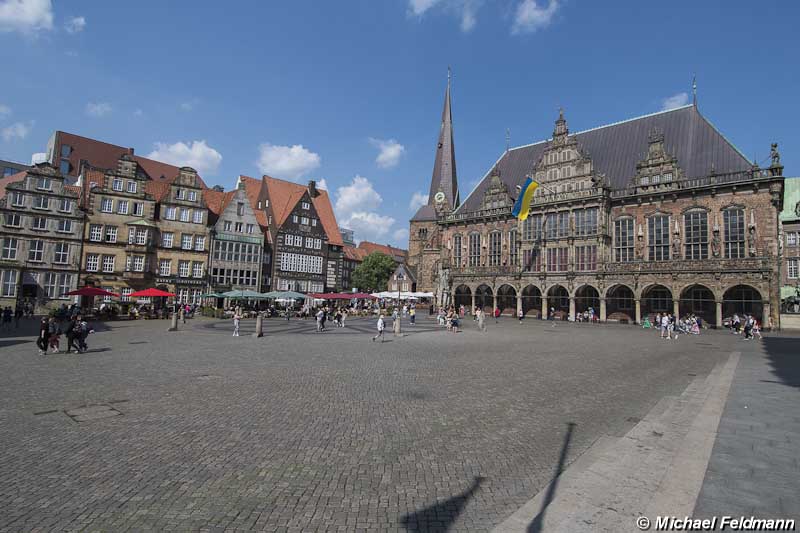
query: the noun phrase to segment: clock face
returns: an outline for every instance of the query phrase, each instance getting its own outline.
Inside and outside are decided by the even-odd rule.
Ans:
[[[440,203],[444,202],[445,198],[445,194],[441,191],[438,191],[434,197],[435,202]]]

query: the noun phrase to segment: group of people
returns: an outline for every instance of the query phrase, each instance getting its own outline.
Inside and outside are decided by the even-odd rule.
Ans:
[[[87,337],[93,330],[88,323],[79,313],[68,317],[64,320],[59,321],[55,316],[47,317],[42,317],[36,343],[39,349],[39,355],[45,355],[50,349],[52,353],[60,353],[60,340],[62,333],[66,338],[67,342],[66,347],[66,353],[71,353],[72,349],[79,353],[84,353],[88,350]]]
[[[757,336],[759,339],[763,339],[761,332],[761,326],[754,316],[746,313],[742,318],[738,314],[734,314],[731,320],[730,327],[733,334],[744,334],[744,340],[751,340]]]

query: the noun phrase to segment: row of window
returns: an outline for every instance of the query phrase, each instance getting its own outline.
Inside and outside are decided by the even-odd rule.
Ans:
[[[283,291],[292,290],[300,292],[322,293],[324,290],[324,285],[322,282],[307,280],[293,280],[278,278],[276,281],[277,290]]]
[[[290,246],[303,247],[304,237],[299,235],[295,235],[287,234],[285,237],[285,245]],[[312,249],[321,250],[322,240],[319,238],[305,237],[305,248]]]
[[[522,234],[524,240],[540,240],[543,236],[550,240],[570,236],[570,211],[563,211],[544,215],[537,215],[529,216],[523,223]],[[575,225],[574,230],[574,236],[587,236],[596,234],[598,230],[598,208],[589,208],[573,211]]]
[[[205,251],[206,236],[202,235],[184,234],[186,233],[180,235],[180,248],[186,250]],[[164,248],[173,248],[175,244],[175,234],[171,232],[163,232],[161,235],[161,246]]]
[[[122,191],[126,189],[128,193],[135,194],[138,189],[138,185],[137,181],[133,180],[124,180],[117,177],[112,180],[112,190],[117,191]]]
[[[24,241],[20,239],[8,237],[3,239],[2,244],[2,249],[0,253],[0,257],[4,260],[14,260],[18,259],[18,253],[21,245]],[[34,239],[29,241],[28,254],[28,261],[37,262],[43,262],[45,242],[41,240]],[[67,264],[69,261],[70,244],[62,242],[55,242],[53,250],[53,263],[58,264]]]
[[[190,277],[197,278],[202,278],[204,275],[204,263],[199,261],[195,261],[177,260],[177,276],[184,278]],[[158,274],[161,276],[172,276],[172,259],[161,259],[159,262],[159,267]]]
[[[488,257],[490,266],[498,266],[502,264],[502,234],[499,230],[489,234],[489,242]],[[477,233],[473,233],[468,236],[468,252],[469,266],[479,266],[481,255],[481,236]],[[453,261],[455,265],[462,265],[462,257],[463,237],[459,233],[453,236],[453,247],[452,251]],[[513,230],[508,232],[509,259],[511,264],[516,264],[518,259],[517,232]]]
[[[32,278],[41,286],[46,297],[52,299],[57,299],[66,298],[65,293],[69,292],[72,288],[73,275],[68,273],[50,272],[27,272],[26,275]],[[16,297],[16,293],[18,285],[18,271],[14,270],[2,270],[0,273],[0,295],[4,297]]]
[[[31,207],[35,209],[46,210],[51,208],[51,197],[40,195],[32,195],[32,200]],[[74,205],[72,200],[68,198],[61,198],[59,199],[55,199],[58,212],[71,213]],[[18,191],[13,191],[10,195],[10,205],[13,207],[26,207],[25,200],[26,195]]]
[[[323,257],[319,256],[313,256],[304,254],[288,253],[281,253],[280,270],[288,272],[297,272],[317,274],[322,274]]]
[[[261,248],[259,245],[236,242],[220,241],[215,241],[214,246],[214,259],[218,260],[239,262],[256,263],[260,260],[261,252]]]
[[[258,282],[258,270],[219,268],[212,268],[212,275],[213,283],[217,285],[228,285],[251,286],[256,286]]]
[[[140,202],[132,202],[128,200],[116,200],[116,213],[122,215],[126,215],[143,216],[144,212],[144,204]],[[114,213],[114,199],[110,198],[101,198],[100,211],[104,213]]]
[[[204,214],[204,210],[200,209],[179,208],[174,206],[166,206],[164,210],[164,219],[174,221],[179,220],[182,222],[190,222],[199,224],[203,224],[205,219]]]
[[[242,233],[253,234],[255,230],[254,224],[248,223],[247,224],[240,222],[233,223],[233,221],[225,220],[223,225],[224,231],[229,232],[235,231],[237,233]]]
[[[20,228],[23,226],[23,218],[19,213],[13,212],[5,212],[3,222],[5,227]],[[30,229],[38,231],[45,231],[49,230],[49,219],[40,215],[31,217],[31,224]],[[55,230],[60,233],[71,233],[73,230],[73,221],[70,219],[56,219]]]
[[[311,225],[312,227],[316,227],[318,223],[317,219],[304,216],[292,215],[292,222],[296,224],[298,223],[302,225]]]
[[[196,202],[198,198],[198,192],[194,190],[187,190],[179,188],[175,190],[175,198],[179,200],[187,200],[192,202]]]

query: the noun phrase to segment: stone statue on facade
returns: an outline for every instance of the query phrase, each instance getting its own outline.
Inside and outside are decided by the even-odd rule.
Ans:
[[[680,259],[681,243],[680,233],[675,232],[673,236],[672,243],[672,249],[673,259]]]
[[[750,257],[754,257],[757,255],[756,242],[756,228],[754,224],[749,227],[749,233],[747,241],[748,241],[748,249]]]
[[[711,242],[711,246],[712,256],[716,258],[720,257],[721,251],[721,242],[719,233],[718,229],[713,232],[713,234]]]
[[[642,234],[637,235],[636,249],[635,247],[636,257],[637,260],[644,260],[645,247],[644,238]]]
[[[780,166],[780,155],[777,149],[778,143],[772,143],[770,152],[771,162],[771,166],[775,167],[776,166]]]

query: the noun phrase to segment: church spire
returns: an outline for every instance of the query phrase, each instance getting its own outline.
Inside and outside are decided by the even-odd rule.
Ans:
[[[448,66],[448,78],[434,165],[429,196],[429,204],[436,208],[448,211],[456,209],[460,205],[460,200],[457,179],[452,123],[451,102],[451,72]],[[444,198],[440,195],[436,196],[439,192],[443,193]]]

